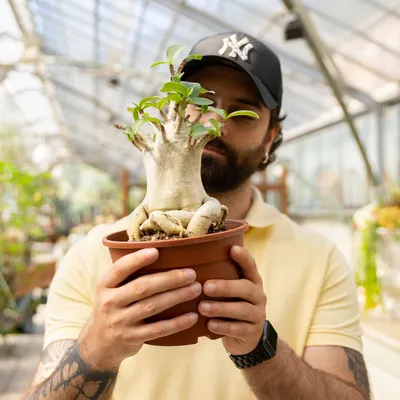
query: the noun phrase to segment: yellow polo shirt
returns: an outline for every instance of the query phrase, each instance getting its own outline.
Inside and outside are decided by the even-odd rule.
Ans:
[[[345,346],[361,352],[362,346],[356,290],[353,275],[344,258],[327,238],[295,223],[276,209],[263,201],[260,192],[254,189],[252,206],[246,218],[251,228],[245,235],[245,247],[254,257],[262,277],[268,301],[266,313],[279,335],[300,357],[306,346],[325,345]],[[196,345],[180,347],[162,347],[145,345],[136,356],[125,359],[120,368],[113,398],[117,400],[133,399],[144,400],[247,400],[255,398],[249,389],[240,370],[235,367],[226,353],[220,340],[201,338]],[[77,339],[91,314],[97,281],[111,265],[108,249],[102,245],[102,238],[109,233],[127,228],[128,217],[110,225],[101,225],[95,228],[68,252],[61,264],[52,283],[47,306],[47,316],[44,346],[59,339]]]

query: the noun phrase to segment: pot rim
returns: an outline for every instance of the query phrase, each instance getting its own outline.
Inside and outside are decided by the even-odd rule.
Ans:
[[[137,241],[131,242],[114,240],[110,237],[126,232],[128,230],[123,230],[106,235],[102,240],[104,245],[109,248],[122,249],[160,248],[184,246],[188,245],[225,239],[246,232],[249,228],[247,221],[228,219],[224,223],[228,225],[232,224],[235,227],[231,228],[227,227],[227,231],[218,232],[200,236],[178,239],[172,239],[152,241]]]

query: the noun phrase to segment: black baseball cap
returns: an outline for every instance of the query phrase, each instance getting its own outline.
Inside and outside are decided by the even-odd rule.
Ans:
[[[197,69],[212,64],[225,64],[238,69],[246,73],[256,86],[263,101],[267,108],[271,109],[280,109],[281,107],[283,90],[282,85],[282,77],[280,61],[276,54],[264,44],[255,38],[243,32],[234,32],[232,31],[205,37],[194,45],[189,54],[200,54],[203,60],[189,60],[184,67],[183,70],[186,76]]]

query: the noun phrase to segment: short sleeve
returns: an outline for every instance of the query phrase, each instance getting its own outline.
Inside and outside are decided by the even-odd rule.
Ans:
[[[317,346],[326,345],[347,347],[362,352],[362,333],[360,323],[360,311],[358,303],[356,286],[353,273],[347,263],[343,255],[335,248],[334,248],[329,257],[323,286],[321,290],[306,342],[306,346]]]
[[[84,243],[76,243],[69,251],[62,260],[50,286],[48,300],[46,306],[46,319],[43,349],[49,344],[57,340],[68,339],[76,340],[79,336],[91,315],[93,302],[86,276],[83,272],[85,269],[83,260],[80,256],[79,248]]]

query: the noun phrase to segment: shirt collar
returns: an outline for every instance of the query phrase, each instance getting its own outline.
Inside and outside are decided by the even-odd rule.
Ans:
[[[281,218],[281,213],[274,207],[270,205],[265,202],[260,191],[256,187],[252,186],[252,203],[250,208],[244,220],[248,223],[250,227],[257,228],[264,228],[274,224]]]

